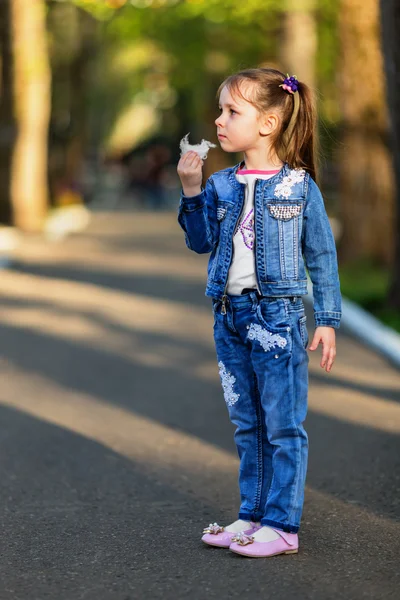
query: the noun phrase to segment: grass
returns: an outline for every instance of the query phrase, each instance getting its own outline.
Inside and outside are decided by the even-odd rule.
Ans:
[[[342,295],[355,302],[372,314],[377,318],[400,333],[400,311],[388,308],[386,304],[386,299],[389,282],[389,270],[368,260],[362,259],[339,267],[339,275]]]

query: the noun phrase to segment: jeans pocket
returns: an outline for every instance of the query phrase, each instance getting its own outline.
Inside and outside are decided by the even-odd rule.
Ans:
[[[261,325],[273,333],[280,333],[280,334],[289,332],[291,328],[291,322],[286,307],[285,301],[281,298],[277,298],[276,300],[260,300],[260,301],[257,307],[257,316]]]
[[[302,341],[303,342],[303,346],[306,350],[308,344],[309,338],[307,326],[307,317],[308,316],[304,315],[300,317],[298,322]]]

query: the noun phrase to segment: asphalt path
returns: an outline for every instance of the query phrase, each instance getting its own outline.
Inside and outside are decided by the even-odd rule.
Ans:
[[[270,598],[276,600],[375,599],[400,598],[399,556],[400,552],[400,372],[341,328],[337,333],[337,358],[329,375],[319,365],[321,352],[310,353],[309,413],[305,424],[311,444],[299,554],[252,560],[201,543],[202,528],[211,522],[228,523],[236,518],[239,499],[237,483],[238,460],[220,383],[212,335],[211,301],[204,295],[207,258],[188,251],[174,213],[121,212],[97,213],[87,231],[58,242],[47,242],[39,237],[27,236],[16,251],[14,265],[0,273],[0,412],[0,512],[0,600],[114,600]],[[307,305],[310,341],[314,319]]]

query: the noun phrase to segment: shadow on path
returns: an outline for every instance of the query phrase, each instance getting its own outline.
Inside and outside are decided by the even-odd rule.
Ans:
[[[167,270],[162,279],[92,268],[84,269],[49,262],[47,244],[36,241],[34,261],[29,243],[20,252],[18,270],[4,273],[0,298],[0,365],[2,550],[0,597],[5,600],[40,598],[100,600],[156,598],[239,598],[262,593],[280,600],[289,597],[323,599],[396,598],[398,586],[400,458],[400,410],[399,401],[400,375],[348,336],[338,332],[339,347],[353,360],[337,363],[336,373],[328,375],[316,371],[320,356],[310,360],[310,409],[306,424],[310,440],[310,455],[300,555],[256,561],[201,545],[200,529],[211,521],[224,522],[235,519],[238,502],[236,451],[219,381],[212,336],[212,313],[201,282],[180,280]],[[56,252],[76,256],[92,235],[67,239]],[[131,235],[128,222],[119,242],[110,240],[107,253],[131,247],[125,236]],[[169,250],[179,246],[172,231],[156,241],[162,251],[164,241]],[[364,354],[369,358],[365,382],[359,376]],[[95,249],[95,260],[101,260],[101,250]],[[354,407],[364,407],[357,419]],[[110,215],[110,228],[119,229]],[[348,413],[342,395],[353,410]],[[136,214],[133,229],[140,229]]]

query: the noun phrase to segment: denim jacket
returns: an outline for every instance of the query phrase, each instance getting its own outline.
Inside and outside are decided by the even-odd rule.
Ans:
[[[291,169],[286,162],[279,172],[267,180],[256,179],[254,191],[254,227],[255,233],[254,256],[256,277],[262,296],[277,297],[307,295],[307,268],[313,287],[315,326],[327,326],[339,328],[341,316],[341,295],[335,242],[320,190],[310,175],[302,169]],[[220,299],[225,306],[228,272],[232,261],[233,249],[232,239],[241,215],[244,203],[245,184],[238,181],[234,175],[242,163],[219,171],[210,176],[200,194],[187,198],[181,189],[178,213],[178,221],[184,232],[187,247],[198,253],[211,253],[208,264],[208,277],[205,295]]]

